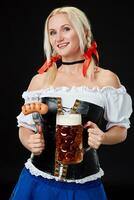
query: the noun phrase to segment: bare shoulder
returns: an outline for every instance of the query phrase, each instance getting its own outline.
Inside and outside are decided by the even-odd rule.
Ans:
[[[38,90],[43,88],[44,87],[45,77],[46,79],[45,73],[41,74],[37,74],[34,76],[33,77],[30,82],[29,86],[28,87],[28,91]]]
[[[100,82],[102,87],[109,86],[116,88],[119,88],[121,85],[119,78],[115,73],[110,70],[102,68],[100,68],[99,73],[99,80]]]

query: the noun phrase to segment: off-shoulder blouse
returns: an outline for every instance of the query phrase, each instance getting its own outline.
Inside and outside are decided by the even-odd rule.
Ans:
[[[126,89],[122,84],[119,88],[109,87],[111,86],[100,88],[90,88],[86,86],[74,87],[68,88],[70,87],[64,87],[54,88],[52,87],[39,90],[31,91],[24,91],[22,95],[22,99],[23,98],[25,103],[27,103],[39,101],[43,97],[61,97],[62,101],[62,106],[68,109],[72,107],[76,99],[89,102],[100,106],[104,109],[104,119],[107,121],[106,130],[110,128],[115,125],[125,127],[128,129],[130,126],[130,118],[132,111],[132,103],[131,96],[127,93]],[[22,126],[35,130],[35,128],[34,123],[32,118],[32,114],[26,115],[25,115],[21,112],[17,117],[17,119],[18,127]]]

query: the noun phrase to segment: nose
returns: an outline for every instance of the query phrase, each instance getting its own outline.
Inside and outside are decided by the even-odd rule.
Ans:
[[[56,36],[56,41],[59,42],[64,40],[63,34],[60,32],[58,32]]]

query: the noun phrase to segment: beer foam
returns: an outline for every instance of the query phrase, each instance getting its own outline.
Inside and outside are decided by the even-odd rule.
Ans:
[[[59,125],[67,125],[71,126],[76,125],[80,125],[81,123],[81,114],[65,114],[63,115],[57,115],[56,120],[56,124]]]

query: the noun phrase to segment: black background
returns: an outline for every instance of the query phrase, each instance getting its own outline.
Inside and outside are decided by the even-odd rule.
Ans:
[[[23,102],[21,98],[22,92],[27,89],[30,80],[37,70],[44,63],[43,42],[43,36],[44,22],[50,11],[56,7],[63,6],[75,6],[83,10],[90,19],[95,40],[97,41],[99,54],[100,54],[100,65],[113,71],[118,75],[122,83],[127,89],[133,100],[134,96],[133,91],[133,57],[134,33],[133,8],[132,4],[128,1],[120,3],[116,1],[99,1],[95,0],[81,1],[60,1],[56,0],[47,2],[45,1],[17,1],[5,1],[0,3],[0,34],[1,32],[0,43],[1,57],[0,62],[1,68],[0,89],[1,95],[0,136],[0,200],[4,200],[9,199],[9,196],[17,180],[24,163],[29,156],[29,152],[20,144],[18,137],[18,130],[16,120],[16,116],[20,113]],[[133,154],[134,138],[133,113],[131,119],[131,127],[128,131],[128,137],[126,141],[121,144],[110,146],[102,146],[99,151],[101,165],[105,172],[105,176],[103,178],[105,188],[109,198],[109,200],[116,199],[129,199],[128,194],[133,195],[134,179],[134,161]]]

